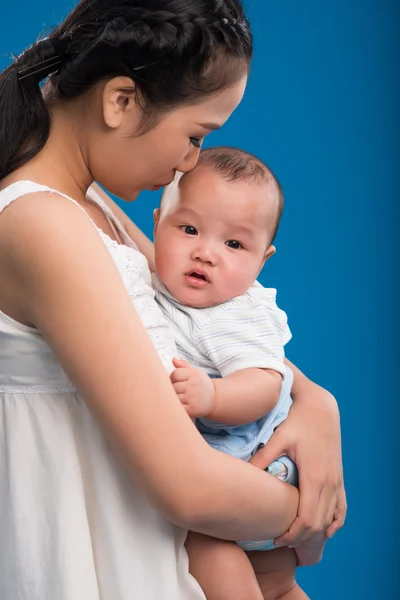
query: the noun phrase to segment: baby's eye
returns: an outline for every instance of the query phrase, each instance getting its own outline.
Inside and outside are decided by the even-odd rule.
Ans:
[[[197,230],[193,227],[189,225],[184,225],[180,227],[181,230],[188,235],[196,235],[198,234]]]
[[[190,142],[193,146],[197,148],[201,148],[202,140],[202,138],[190,137]]]
[[[224,243],[227,245],[227,246],[233,249],[239,249],[243,248],[243,245],[239,242],[236,240],[229,240]]]

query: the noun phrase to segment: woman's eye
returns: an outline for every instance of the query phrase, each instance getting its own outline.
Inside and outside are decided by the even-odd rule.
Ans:
[[[181,230],[188,235],[197,235],[197,230],[193,227],[189,225],[183,225],[182,227],[181,225]]]
[[[239,249],[243,248],[242,244],[236,240],[229,240],[224,243],[227,245],[227,246],[233,249]]]
[[[190,142],[193,146],[197,148],[201,148],[202,140],[201,138],[191,137],[190,138]]]

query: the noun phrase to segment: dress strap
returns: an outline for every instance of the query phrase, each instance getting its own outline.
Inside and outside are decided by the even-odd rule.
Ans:
[[[28,194],[44,192],[56,194],[65,198],[76,205],[81,210],[92,223],[103,240],[111,239],[93,220],[81,204],[69,196],[53,188],[27,180],[21,180],[12,184],[0,191],[0,213],[9,205],[17,199]],[[87,198],[94,203],[101,209],[109,224],[119,244],[131,247],[137,250],[137,246],[131,239],[119,221],[108,206],[101,197],[94,189],[90,188],[88,191]]]
[[[44,192],[56,194],[65,198],[79,207],[93,223],[95,225],[92,219],[78,202],[67,195],[59,191],[43,185],[27,180],[21,180],[12,184],[0,191],[0,213],[15,200],[26,195],[36,193]]]
[[[123,226],[119,220],[108,205],[96,190],[92,187],[90,187],[87,194],[87,198],[101,209],[116,237],[124,245],[132,246],[137,249],[136,245],[130,237]]]

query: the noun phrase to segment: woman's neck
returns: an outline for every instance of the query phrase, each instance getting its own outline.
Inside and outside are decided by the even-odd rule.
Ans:
[[[72,111],[66,105],[54,107],[52,117],[52,122],[50,135],[43,149],[31,160],[5,178],[1,183],[1,189],[19,180],[30,180],[57,190],[79,201],[83,201],[90,186],[94,181],[88,167],[87,162],[79,142],[79,122],[73,119]]]

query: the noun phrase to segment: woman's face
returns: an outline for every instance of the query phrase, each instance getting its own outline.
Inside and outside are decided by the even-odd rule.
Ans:
[[[171,182],[174,178],[176,171],[188,172],[193,169],[197,162],[202,141],[209,132],[221,127],[240,103],[246,87],[247,76],[229,88],[198,103],[176,108],[165,114],[153,128],[141,135],[132,135],[140,124],[141,114],[136,104],[133,91],[126,93],[126,87],[121,86],[121,77],[106,83],[102,91],[101,102],[97,104],[97,108],[102,110],[103,123],[97,118],[95,127],[91,127],[86,159],[90,170],[95,180],[99,181],[108,191],[127,201],[134,200],[141,190],[155,190]]]

